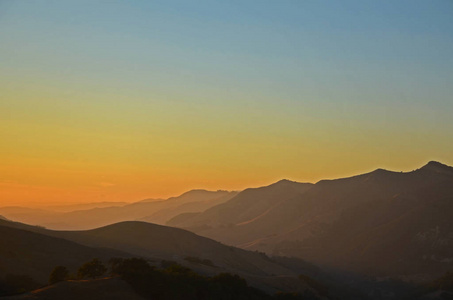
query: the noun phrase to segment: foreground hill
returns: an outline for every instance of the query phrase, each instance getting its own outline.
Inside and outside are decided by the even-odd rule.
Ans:
[[[58,265],[63,265],[73,272],[83,263],[95,257],[106,260],[112,257],[128,257],[128,255],[122,252],[113,250],[95,248],[81,245],[71,241],[21,229],[0,225],[0,237],[1,241],[0,252],[0,278],[8,274],[26,275],[41,283],[46,283],[53,268]]]
[[[247,249],[264,251],[271,254],[295,256],[326,265],[383,276],[409,276],[415,279],[419,276],[438,276],[453,267],[453,168],[436,162],[431,162],[417,170],[405,173],[388,171],[379,169],[369,173],[348,178],[333,180],[323,180],[299,193],[294,193],[294,183],[287,183],[284,187],[279,183],[256,190],[246,190],[224,204],[213,207],[203,213],[177,216],[169,224],[185,228],[207,237]],[[261,203],[263,198],[273,199],[267,209],[254,210],[256,203]],[[251,213],[242,218],[242,211]],[[280,184],[280,190],[274,190]]]
[[[122,300],[126,299],[131,300],[142,300],[146,299],[137,294],[129,284],[119,278],[107,278],[103,279],[91,280],[69,281],[62,282],[42,288],[26,294],[16,296],[2,297],[3,300],[47,300],[52,299],[78,300],[82,299],[87,300]]]
[[[62,256],[72,259],[85,252],[81,251],[73,254],[71,249],[77,249],[77,246],[90,248],[115,249],[119,253],[129,253],[136,256],[148,258],[158,264],[162,260],[175,261],[185,265],[203,274],[213,275],[223,272],[235,273],[245,278],[253,286],[271,293],[281,290],[296,291],[306,290],[306,285],[302,285],[296,277],[302,273],[317,276],[320,270],[304,262],[298,267],[294,267],[292,261],[282,263],[272,259],[263,254],[227,246],[212,240],[181,229],[135,221],[123,222],[96,229],[84,231],[53,231],[38,227],[15,222],[0,221],[0,228],[10,229],[25,234],[14,239],[26,242],[30,240],[38,249],[31,247],[26,254],[20,257],[33,257],[32,262],[39,259],[39,255],[49,256],[48,261],[43,261],[42,265],[49,263],[49,268],[43,269],[42,273],[48,276],[52,268],[58,264],[65,265],[72,268],[73,264],[62,261],[56,264],[57,257]],[[85,261],[95,257],[106,258],[101,249],[99,253],[88,252],[87,256],[83,256]],[[41,239],[43,237],[51,239],[52,243]],[[79,260],[74,259],[74,264],[80,265]],[[40,247],[44,247],[46,252],[40,251]],[[30,256],[37,252],[38,257]],[[7,254],[3,254],[6,260],[8,259]],[[54,242],[56,250],[52,250]],[[24,274],[30,274],[27,270]],[[34,240],[35,235],[39,237]],[[21,249],[20,245],[16,246]]]
[[[6,207],[0,208],[0,213],[4,216],[12,220],[59,230],[78,230],[89,229],[124,221],[143,219],[150,222],[163,224],[178,214],[182,213],[203,211],[213,206],[224,202],[228,200],[236,194],[236,192],[220,191],[193,190],[176,197],[172,197],[166,200],[158,199],[149,199],[125,205],[116,203],[106,207],[100,207],[64,212],[56,210],[36,209],[20,207]],[[102,203],[102,205],[108,205],[108,203]]]

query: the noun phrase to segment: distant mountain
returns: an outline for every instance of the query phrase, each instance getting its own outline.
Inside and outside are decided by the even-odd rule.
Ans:
[[[256,190],[246,190],[225,203],[211,208],[203,213],[177,216],[167,224],[189,229],[199,234],[228,244],[278,255],[296,256],[322,264],[377,275],[408,276],[416,280],[420,276],[436,276],[453,267],[453,168],[437,162],[431,162],[420,169],[406,173],[389,171],[378,169],[370,173],[336,180],[323,180],[314,185],[305,185],[298,192],[294,188],[295,183],[276,184]]]
[[[251,239],[263,238],[281,229],[275,227],[277,219],[271,222],[262,223],[258,228],[252,226],[262,218],[266,218],[273,210],[284,202],[295,197],[299,196],[311,188],[313,185],[309,183],[299,183],[286,180],[282,180],[266,187],[246,189],[227,202],[213,207],[199,214],[184,214],[184,216],[178,216],[169,221],[167,225],[184,228],[221,241],[228,244],[235,245],[239,245],[247,242]]]
[[[95,208],[114,207],[124,206],[131,203],[125,202],[110,202],[105,201],[105,202],[82,203],[77,204],[57,205],[49,206],[45,208],[48,210],[63,212],[69,212],[79,210],[86,210]]]
[[[154,213],[138,220],[159,224],[166,224],[169,220],[182,213],[195,213],[202,212],[212,207],[225,202],[229,200],[235,196],[238,192],[229,192],[225,193],[219,192],[218,197],[214,197],[210,194],[206,194],[205,191],[199,190],[195,190],[184,194],[178,198],[171,198],[166,201],[173,201],[179,204],[175,206],[171,205],[170,207],[161,209]]]
[[[122,206],[115,206],[95,208],[68,212],[58,212],[40,209],[35,209],[19,207],[6,207],[0,208],[0,213],[9,219],[30,224],[38,225],[54,229],[70,230],[83,229],[89,229],[124,221],[143,219],[150,222],[159,223],[163,224],[171,218],[180,213],[202,211],[210,207],[228,200],[236,194],[237,192],[219,191],[193,190],[176,197],[172,197],[166,200],[159,200],[152,202],[146,200]]]

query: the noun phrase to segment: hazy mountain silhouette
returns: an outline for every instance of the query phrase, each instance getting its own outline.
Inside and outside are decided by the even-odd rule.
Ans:
[[[307,183],[299,183],[286,180],[282,180],[266,187],[246,189],[227,202],[213,207],[200,214],[186,214],[174,218],[167,223],[168,225],[186,228],[210,237],[222,237],[219,240],[228,244],[237,245],[250,241],[250,236],[254,239],[265,237],[279,229],[275,227],[276,220],[262,224],[259,228],[253,228],[253,224],[262,218],[267,218],[272,211],[286,201],[302,194],[311,188],[313,184]],[[244,231],[243,228],[251,228]]]
[[[378,275],[438,275],[453,267],[453,168],[437,162],[431,162],[416,171],[404,173],[378,169],[369,173],[348,178],[333,180],[323,180],[314,185],[303,185],[304,189],[295,193],[295,183],[286,182],[283,186],[281,182],[259,189],[246,190],[222,205],[216,206],[200,214],[176,216],[169,224],[189,229],[201,235],[233,245],[274,254],[295,256],[319,263]],[[255,209],[257,203],[262,203],[262,198],[267,199],[265,208]]]
[[[58,205],[54,205],[46,207],[46,209],[54,211],[65,212],[69,212],[79,210],[85,210],[97,208],[112,207],[117,207],[124,206],[129,204],[131,203],[123,202],[112,202],[104,201],[104,202],[82,203],[74,204]]]
[[[39,276],[33,252],[52,257],[54,247],[58,253],[63,253],[65,247],[82,247],[78,253],[89,253],[101,251],[97,256],[106,257],[114,250],[101,250],[109,248],[159,261],[163,259],[178,261],[204,274],[214,274],[225,271],[239,274],[255,286],[269,291],[284,290],[296,290],[300,284],[296,279],[297,274],[305,272],[314,275],[313,267],[306,263],[299,267],[295,260],[290,259],[270,258],[263,254],[224,245],[220,242],[250,250],[264,251],[272,255],[294,256],[329,267],[385,277],[390,276],[416,280],[438,277],[453,267],[453,168],[437,162],[430,162],[421,168],[410,172],[395,172],[379,169],[372,172],[352,177],[333,180],[323,180],[315,184],[300,183],[283,180],[265,187],[248,189],[239,193],[222,191],[214,192],[195,190],[167,200],[152,202],[147,200],[120,207],[101,208],[61,214],[75,219],[88,217],[88,222],[104,222],[115,219],[164,218],[183,211],[180,215],[173,217],[168,224],[186,228],[205,237],[181,229],[135,221],[122,222],[91,230],[79,231],[56,231],[0,219],[1,237],[6,236],[11,240],[5,240],[4,252],[0,256],[5,263],[0,262],[0,266],[23,265],[23,271]],[[188,207],[203,207],[205,201],[211,207],[201,212],[188,211]],[[9,262],[9,255],[26,247],[26,251]],[[20,213],[22,209],[13,207],[2,210],[2,214],[15,212]],[[68,251],[68,257],[76,257],[72,264],[81,257]],[[49,259],[50,268],[55,266],[53,258]],[[111,212],[103,220],[101,212]],[[33,257],[26,261],[20,257]]]
[[[123,221],[143,219],[144,218],[148,221],[156,223],[163,223],[180,213],[202,211],[210,207],[228,200],[236,194],[237,192],[219,191],[193,190],[176,197],[172,197],[166,200],[157,200],[153,201],[149,199],[122,206],[104,207],[66,212],[59,212],[40,209],[36,209],[20,207],[6,207],[0,208],[0,213],[10,219],[20,222],[48,227],[54,229],[72,230],[77,229],[89,229],[107,225]]]
[[[219,191],[217,196],[208,194],[203,190],[192,190],[178,197],[170,198],[167,201],[178,203],[176,206],[171,205],[170,207],[161,209],[150,215],[140,219],[140,220],[158,224],[166,224],[169,220],[182,213],[193,213],[202,212],[212,207],[225,202],[236,196],[237,192],[223,192]]]

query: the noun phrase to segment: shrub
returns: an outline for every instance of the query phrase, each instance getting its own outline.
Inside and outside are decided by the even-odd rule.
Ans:
[[[102,276],[107,270],[107,269],[99,259],[96,258],[86,263],[79,268],[78,273],[77,273],[79,278],[91,278],[93,279]]]
[[[54,268],[50,275],[49,279],[49,283],[52,284],[66,280],[69,276],[69,272],[67,268],[63,266],[58,266]]]

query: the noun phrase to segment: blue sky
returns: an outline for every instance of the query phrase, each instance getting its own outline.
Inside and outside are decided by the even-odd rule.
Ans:
[[[179,186],[179,192],[191,186],[217,188],[237,188],[287,177],[297,180],[315,181],[320,178],[343,176],[380,167],[407,171],[433,158],[453,165],[452,121],[453,107],[453,1],[8,1],[0,1],[0,88],[4,91],[0,97],[0,130],[5,142],[0,149],[4,165],[10,169],[3,180],[21,180],[15,171],[33,167],[36,172],[43,165],[71,165],[71,171],[89,172],[99,164],[108,166],[102,176],[109,178],[117,173],[141,170],[139,181],[145,178],[167,178],[168,189],[156,192],[157,196],[172,194],[170,186]],[[172,182],[170,174],[189,174],[195,170],[201,175],[193,180]],[[29,183],[51,185],[57,173],[50,171],[47,179],[28,178]],[[146,173],[145,168],[156,170],[151,175]]]

